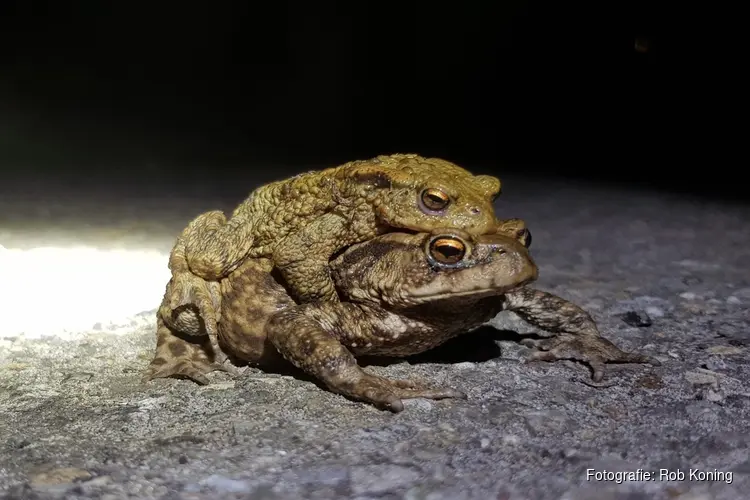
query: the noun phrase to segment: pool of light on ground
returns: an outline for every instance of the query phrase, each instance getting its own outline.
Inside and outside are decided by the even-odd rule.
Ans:
[[[167,255],[162,252],[146,250],[105,250],[90,246],[74,247],[41,247],[22,250],[0,246],[0,338],[14,337],[37,338],[52,336],[68,338],[96,330],[112,331],[127,330],[118,327],[130,324],[139,313],[156,309],[161,301],[170,273],[167,266]]]

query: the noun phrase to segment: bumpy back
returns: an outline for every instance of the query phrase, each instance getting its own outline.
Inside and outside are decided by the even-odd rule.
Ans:
[[[368,160],[351,162],[340,167],[339,175],[343,178],[352,179],[356,185],[371,185],[378,197],[374,202],[378,208],[382,221],[390,226],[418,231],[429,231],[439,228],[459,228],[473,235],[490,234],[496,230],[496,219],[493,202],[501,190],[500,179],[486,175],[477,175],[451,162],[437,158],[427,158],[414,154],[394,154],[381,156]]]

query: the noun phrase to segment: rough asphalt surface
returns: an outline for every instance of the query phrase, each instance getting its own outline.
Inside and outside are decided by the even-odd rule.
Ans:
[[[117,335],[93,329],[73,341],[0,338],[0,498],[287,499],[653,499],[741,499],[750,492],[750,249],[750,208],[685,199],[672,195],[531,182],[508,177],[498,208],[500,215],[525,217],[533,233],[533,254],[542,271],[538,286],[574,301],[592,313],[604,335],[623,348],[651,353],[664,363],[660,368],[640,365],[612,369],[604,379],[614,385],[602,388],[589,387],[587,367],[571,362],[520,364],[527,351],[512,333],[480,330],[421,358],[368,368],[392,377],[420,377],[467,392],[468,400],[409,401],[404,412],[394,415],[322,390],[310,381],[251,369],[237,380],[215,373],[213,385],[201,387],[184,380],[160,380],[142,386],[138,378],[150,359],[154,343],[152,311],[133,318],[132,333]],[[112,215],[140,219],[158,212],[165,234],[156,236],[166,250],[187,219],[215,205],[204,200],[163,209],[147,204],[120,210],[112,200]],[[587,479],[587,470],[631,473],[624,481]],[[498,318],[501,327],[522,332],[533,331],[511,317]],[[722,475],[713,481],[690,475],[692,469]],[[129,237],[137,238],[138,223],[129,226]]]

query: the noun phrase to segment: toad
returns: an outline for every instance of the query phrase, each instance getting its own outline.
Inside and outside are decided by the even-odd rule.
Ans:
[[[522,242],[501,233],[474,237],[457,230],[442,230],[431,233],[389,233],[351,247],[331,262],[331,276],[341,300],[296,304],[284,287],[282,276],[272,273],[273,263],[270,259],[249,259],[221,282],[221,317],[219,328],[221,346],[235,357],[263,368],[289,362],[324,383],[331,391],[396,412],[403,410],[403,399],[416,397],[438,399],[464,396],[456,389],[430,387],[418,381],[393,380],[369,373],[356,364],[358,355],[407,356],[427,351],[458,335],[485,324],[501,311],[510,311],[535,326],[556,335],[539,341],[530,341],[536,348],[526,361],[578,360],[590,365],[596,383],[603,379],[606,362],[660,364],[647,355],[625,352],[600,335],[595,323],[585,311],[564,299],[528,286],[538,275],[537,267]],[[216,368],[196,344],[189,347],[160,322],[156,356],[146,377],[150,378],[179,373],[205,384],[205,373]]]
[[[236,208],[228,221],[221,211],[206,212],[190,222],[178,239],[170,255],[169,264],[172,275],[165,300],[159,310],[160,319],[172,329],[193,335],[207,335],[218,354],[217,331],[220,297],[218,283],[248,258],[267,258],[283,276],[290,294],[296,301],[304,303],[318,300],[337,301],[338,297],[329,271],[329,261],[333,255],[352,244],[365,241],[396,228],[425,233],[439,227],[457,228],[473,236],[495,232],[497,223],[492,203],[500,191],[500,179],[485,175],[476,175],[448,161],[411,154],[396,154],[360,161],[355,161],[333,168],[305,173],[260,187]]]

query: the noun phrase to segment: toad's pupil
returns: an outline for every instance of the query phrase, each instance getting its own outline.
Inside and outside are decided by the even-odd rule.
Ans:
[[[449,200],[446,194],[436,189],[429,189],[424,192],[422,196],[423,201],[425,205],[429,208],[433,210],[439,210],[445,208],[449,202]]]
[[[452,246],[443,246],[445,247],[440,247],[438,250],[442,255],[443,256],[447,258],[454,258],[460,255],[461,251],[458,249]]]
[[[465,254],[465,248],[463,244],[457,240],[443,239],[434,241],[433,246],[433,255],[436,260],[445,263],[454,263],[459,261]]]

